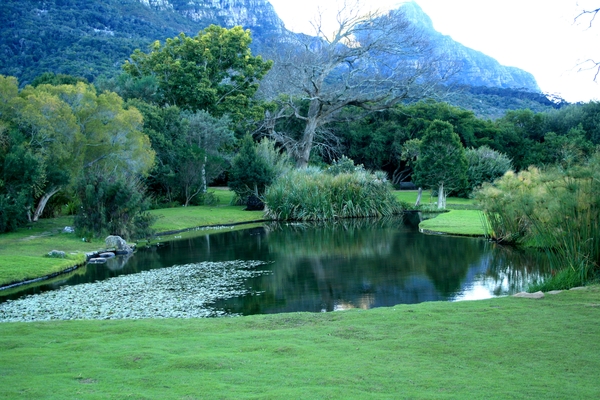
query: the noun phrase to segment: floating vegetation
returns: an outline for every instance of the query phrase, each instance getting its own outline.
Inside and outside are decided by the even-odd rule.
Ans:
[[[244,282],[248,279],[268,273],[268,271],[255,269],[267,263],[260,261],[232,261],[228,262],[206,262],[182,265],[146,271],[137,274],[125,275],[98,282],[64,287],[58,290],[38,294],[0,304],[0,322],[17,322],[55,320],[101,319],[181,318],[198,318],[231,315],[210,306],[217,300],[251,294],[258,294],[244,287]]]

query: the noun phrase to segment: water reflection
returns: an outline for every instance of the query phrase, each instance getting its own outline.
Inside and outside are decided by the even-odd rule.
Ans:
[[[237,313],[248,314],[305,311],[315,312],[340,310],[351,308],[369,308],[427,301],[472,299],[503,295],[520,290],[531,280],[545,275],[543,255],[525,253],[497,246],[482,239],[422,235],[413,226],[400,219],[370,220],[341,220],[333,224],[271,224],[252,229],[214,234],[167,243],[163,246],[140,250],[130,258],[116,258],[112,264],[88,266],[69,276],[28,289],[29,293],[52,290],[61,285],[97,281],[121,274],[127,274],[175,265],[205,261],[254,260],[271,261],[268,267],[272,273],[248,281],[247,285],[254,291],[261,291],[261,296],[249,296],[223,301],[215,306]],[[9,295],[13,298],[27,292],[20,291]],[[0,297],[9,298],[5,293],[0,292]]]

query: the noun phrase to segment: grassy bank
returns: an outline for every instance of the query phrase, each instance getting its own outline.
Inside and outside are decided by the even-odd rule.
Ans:
[[[57,218],[41,220],[27,228],[20,229],[16,232],[4,234],[0,234],[0,286],[12,283],[50,275],[64,270],[84,262],[86,252],[93,252],[104,248],[104,240],[100,239],[84,242],[76,234],[62,233],[64,226],[73,226],[73,217],[66,216]],[[150,212],[160,217],[152,227],[158,232],[173,231],[201,226],[234,224],[263,219],[263,212],[243,212],[244,206],[229,206],[233,193],[225,189],[214,189],[215,194],[219,200],[218,205],[214,206],[181,207],[156,210]],[[52,250],[59,250],[67,253],[67,258],[63,259],[51,258],[44,256]],[[170,240],[164,235],[160,240]],[[211,233],[219,231],[207,231]]]
[[[74,234],[62,233],[62,229],[73,224],[73,217],[61,217],[53,219],[42,220],[28,228],[24,228],[9,234],[0,234],[0,286],[7,284],[50,275],[64,270],[85,261],[85,253],[100,250],[105,246],[101,238],[90,243],[84,242]],[[234,193],[226,189],[212,189],[219,201],[216,206],[181,207],[153,210],[150,212],[159,217],[152,227],[158,232],[176,231],[195,227],[235,224],[264,219],[264,212],[255,212],[243,211],[244,206],[229,206]],[[477,211],[463,211],[443,214],[432,220],[423,222],[423,224],[434,224],[434,226],[424,225],[422,228],[450,234],[463,234],[476,235],[481,234],[480,220]],[[448,208],[473,208],[473,201],[468,199],[448,198]],[[413,205],[417,195],[417,191],[396,191],[394,196]],[[50,250],[61,250],[67,253],[67,259],[59,259],[44,257]],[[160,241],[172,240],[174,236],[160,236]],[[190,236],[196,233],[191,232],[178,235]],[[423,203],[427,201],[428,195],[424,195]]]
[[[454,197],[447,197],[447,209],[450,212],[443,212],[433,218],[424,221],[419,224],[419,228],[426,232],[447,234],[452,235],[477,236],[482,236],[486,234],[482,221],[483,216],[474,203],[474,199],[469,199]],[[418,192],[416,191],[396,191],[395,194],[397,199],[405,202],[411,205],[415,204]],[[430,192],[424,191],[422,196],[421,207],[425,210],[431,210],[436,211],[437,207],[437,200],[430,196]]]
[[[538,300],[507,298],[455,303],[437,302],[378,309],[313,314],[301,313],[218,319],[190,320],[82,321],[43,323],[0,323],[0,397],[13,399],[48,398],[105,398],[224,399],[339,398],[496,399],[515,398],[596,398],[600,389],[596,375],[600,365],[600,287],[594,286],[585,290],[565,292]]]
[[[475,236],[482,236],[487,234],[482,221],[483,215],[480,210],[451,210],[450,212],[439,214],[434,218],[423,221],[418,225],[420,229],[427,233],[441,233],[454,235]]]

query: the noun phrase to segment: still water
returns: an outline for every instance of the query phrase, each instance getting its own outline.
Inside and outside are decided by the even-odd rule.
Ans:
[[[269,224],[262,227],[195,237],[166,243],[162,246],[138,250],[132,257],[112,259],[105,265],[91,265],[42,285],[10,291],[0,291],[0,301],[57,288],[66,284],[70,285],[101,280],[115,276],[175,265],[208,261],[253,260],[269,261],[268,265],[259,267],[271,272],[246,282],[251,291],[261,294],[226,300],[216,304],[217,308],[244,315],[302,311],[315,312],[341,310],[351,308],[368,308],[433,301],[481,299],[505,295],[522,290],[529,281],[543,277],[547,269],[542,255],[535,253],[526,253],[499,246],[482,239],[424,235],[418,232],[415,225],[401,219],[382,220],[350,220],[326,224]]]

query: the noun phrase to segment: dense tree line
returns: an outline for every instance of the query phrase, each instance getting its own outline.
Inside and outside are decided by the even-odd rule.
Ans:
[[[276,102],[268,103],[256,97],[260,82],[273,64],[250,53],[250,32],[237,27],[228,29],[212,26],[193,36],[179,35],[153,45],[149,52],[135,51],[119,76],[89,84],[86,78],[46,72],[32,79],[32,84],[21,88],[16,78],[1,76],[0,86],[0,231],[10,230],[56,211],[60,204],[71,202],[78,213],[77,224],[91,235],[105,230],[135,236],[143,233],[133,227],[150,225],[144,214],[150,199],[156,206],[200,204],[210,199],[206,187],[217,178],[230,180],[241,199],[261,196],[275,176],[287,170],[285,153],[297,162],[299,156],[283,142],[253,142],[250,133],[257,139],[275,131],[300,140],[306,133],[307,113],[314,104],[296,96],[293,87],[282,93],[290,100],[283,108]],[[309,162],[331,164],[343,156],[371,171],[383,170],[394,184],[409,182],[437,190],[444,197],[449,191],[468,196],[476,186],[499,177],[510,168],[522,171],[532,165],[574,165],[588,158],[600,144],[600,103],[571,105],[540,113],[526,109],[510,111],[497,120],[479,119],[473,112],[441,102],[422,101],[370,107],[366,96],[362,105],[353,100],[336,106],[335,118],[326,118],[315,126],[314,136],[324,140],[311,143],[311,151],[302,156],[302,166],[310,153]],[[127,204],[131,213],[122,213],[117,204]],[[281,110],[293,111],[272,117]]]

